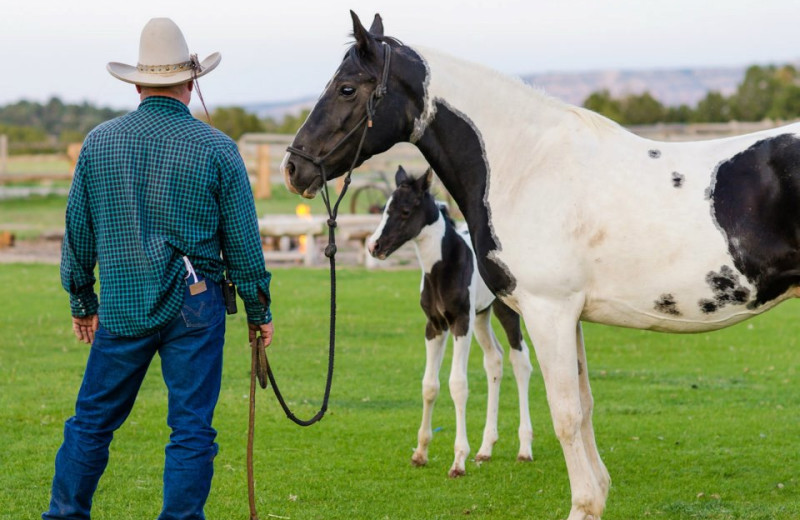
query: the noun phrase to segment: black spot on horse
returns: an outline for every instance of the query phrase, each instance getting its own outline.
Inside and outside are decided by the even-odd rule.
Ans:
[[[652,149],[648,151],[648,154],[650,158],[656,159],[660,158],[661,154],[661,151],[657,149]]]
[[[447,189],[456,201],[467,222],[477,259],[479,273],[492,292],[499,296],[510,294],[516,286],[516,281],[505,264],[490,253],[503,249],[492,229],[490,209],[484,199],[490,181],[489,168],[486,158],[482,137],[470,119],[438,98],[435,103],[436,114],[419,141],[418,146]],[[446,150],[459,150],[458,154],[447,153]]]
[[[718,164],[710,189],[711,213],[728,240],[728,248],[736,267],[756,288],[757,294],[749,306],[753,308],[778,297],[800,283],[800,138],[789,133],[761,140],[728,160]]]
[[[685,179],[684,175],[683,175],[678,172],[673,172],[672,175],[672,179],[673,187],[678,188],[682,187],[683,184]]]
[[[750,295],[750,290],[740,284],[738,276],[731,267],[723,265],[718,272],[710,271],[706,277],[706,281],[711,289],[713,294],[713,299],[701,299],[698,303],[702,312],[709,314],[714,312],[728,305],[742,305],[748,302]]]
[[[662,313],[675,316],[680,316],[682,315],[678,308],[674,295],[667,293],[661,295],[659,299],[655,301],[655,310]]]

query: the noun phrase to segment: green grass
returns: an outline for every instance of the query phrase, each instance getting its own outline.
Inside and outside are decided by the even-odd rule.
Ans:
[[[427,468],[414,468],[409,464],[420,416],[420,380],[424,364],[423,317],[417,303],[418,273],[414,271],[374,272],[346,268],[339,272],[338,346],[330,412],[320,424],[303,430],[286,420],[270,392],[259,391],[255,457],[259,518],[324,519],[564,519],[569,511],[569,487],[562,453],[554,436],[538,370],[531,381],[531,410],[536,437],[533,463],[516,463],[517,406],[512,371],[507,363],[501,395],[500,436],[492,461],[479,466],[469,461],[466,477],[452,481],[445,476],[453,457],[454,416],[447,390],[447,367],[441,377],[443,390],[434,417],[435,435]],[[663,519],[764,520],[800,519],[800,395],[797,302],[789,302],[758,318],[729,329],[705,335],[669,335],[589,325],[584,328],[596,405],[595,421],[598,443],[613,480],[604,520]],[[60,443],[63,421],[71,415],[88,349],[71,338],[66,297],[60,287],[56,266],[7,265],[0,267],[3,307],[0,323],[0,520],[34,520],[47,505],[54,455]],[[283,391],[302,417],[314,413],[324,388],[328,287],[326,270],[275,270],[273,289],[276,337],[269,356]],[[165,422],[166,395],[157,360],[148,375],[131,416],[114,438],[110,465],[96,495],[93,519],[153,519],[159,512],[163,447],[169,435]],[[209,519],[248,518],[244,463],[249,379],[249,357],[243,315],[229,317],[222,392],[215,419],[220,447],[212,492],[206,510]],[[486,392],[479,349],[474,345],[470,363],[469,436],[474,454],[480,444]]]

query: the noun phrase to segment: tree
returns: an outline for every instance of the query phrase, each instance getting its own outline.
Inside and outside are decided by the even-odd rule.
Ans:
[[[594,111],[611,119],[623,125],[622,107],[620,101],[613,98],[607,88],[599,91],[594,92],[584,101],[583,106],[588,109]]]
[[[658,101],[647,91],[640,95],[629,95],[624,98],[622,102],[622,112],[624,124],[633,125],[639,125],[654,124],[663,121],[666,113],[664,106]]]
[[[714,91],[710,91],[698,104],[691,117],[691,122],[710,122],[717,123],[730,121],[732,117],[731,107],[729,102],[720,92]]]
[[[255,114],[249,113],[240,107],[220,107],[215,109],[211,115],[214,126],[236,141],[241,137],[241,135],[247,132],[259,132],[264,131],[264,126]]]

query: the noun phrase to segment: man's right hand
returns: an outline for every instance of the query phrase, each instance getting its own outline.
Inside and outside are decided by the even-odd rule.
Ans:
[[[249,335],[249,340],[251,344],[255,341],[259,332],[263,339],[265,348],[271,344],[274,332],[273,322],[270,323],[258,325],[259,324],[248,323]]]

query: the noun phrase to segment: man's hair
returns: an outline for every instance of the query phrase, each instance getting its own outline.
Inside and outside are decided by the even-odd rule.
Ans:
[[[186,87],[189,82],[185,82],[177,85],[173,85],[161,87],[141,86],[141,89],[151,95],[165,94],[180,95],[185,91]]]

